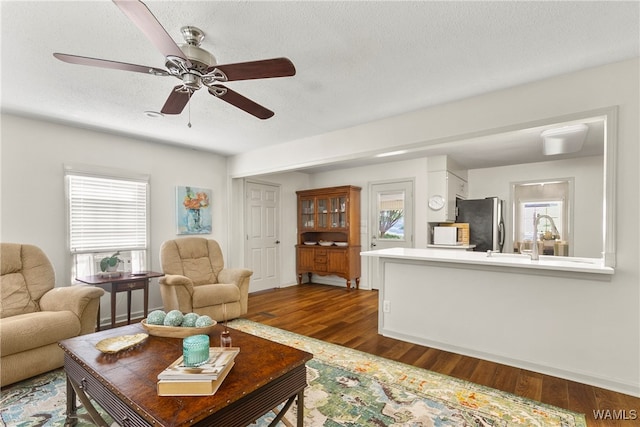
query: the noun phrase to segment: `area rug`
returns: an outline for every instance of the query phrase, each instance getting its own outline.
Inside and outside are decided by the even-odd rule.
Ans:
[[[233,328],[313,353],[314,357],[307,365],[309,386],[305,392],[304,410],[305,426],[525,426],[543,426],[586,427],[585,415],[576,413],[497,390],[397,362],[359,351],[325,342],[243,319],[238,319],[228,324]]]
[[[307,365],[308,386],[305,391],[304,426],[431,426],[438,427],[471,426],[544,426],[585,427],[586,423],[583,415],[471,383],[336,345],[331,344],[239,318],[229,323],[230,327],[310,352],[315,356]],[[4,388],[0,400],[0,427],[64,426],[66,403],[66,378],[63,370],[57,370]],[[84,409],[80,407],[78,425],[84,427],[93,425]],[[274,417],[272,412],[255,421],[255,427],[267,426]],[[285,417],[295,425],[295,405]],[[105,420],[111,422],[110,418],[98,407]]]

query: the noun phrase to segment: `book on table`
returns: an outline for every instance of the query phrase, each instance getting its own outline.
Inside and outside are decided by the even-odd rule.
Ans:
[[[213,380],[159,380],[157,383],[157,392],[159,396],[205,396],[214,395],[219,388],[226,377],[231,370],[235,363],[233,361],[226,365],[225,369],[219,374],[217,379]]]
[[[211,347],[209,350],[209,359],[203,364],[196,367],[192,367],[184,366],[183,361],[183,356],[180,357],[157,375],[158,380],[183,380],[192,381],[213,380],[217,379],[219,375],[229,363],[233,362],[240,349],[237,347]]]
[[[218,389],[235,364],[234,358],[239,352],[239,348],[210,348],[210,357],[207,363],[200,366],[192,368],[183,366],[183,357],[179,358],[158,375],[157,392],[159,396],[198,396],[213,395]]]

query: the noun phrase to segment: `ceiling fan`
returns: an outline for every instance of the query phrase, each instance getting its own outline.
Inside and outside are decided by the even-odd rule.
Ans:
[[[58,59],[68,63],[137,72],[159,76],[173,76],[181,80],[181,84],[174,87],[161,110],[162,114],[180,114],[188,103],[193,93],[203,86],[207,87],[210,94],[260,119],[268,119],[275,113],[221,84],[222,82],[292,76],[297,72],[293,64],[288,58],[278,58],[222,65],[218,65],[214,56],[199,46],[204,38],[204,33],[193,25],[180,28],[186,44],[177,45],[145,4],[138,0],[112,0],[147,37],[166,58],[165,69],[101,59],[58,53],[52,55]]]

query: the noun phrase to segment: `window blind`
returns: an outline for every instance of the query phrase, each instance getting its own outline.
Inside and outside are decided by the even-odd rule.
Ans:
[[[69,227],[70,249],[72,253],[81,253],[117,250],[145,250],[147,246],[147,218],[148,182],[144,181],[100,177],[68,173],[66,176],[68,181]]]

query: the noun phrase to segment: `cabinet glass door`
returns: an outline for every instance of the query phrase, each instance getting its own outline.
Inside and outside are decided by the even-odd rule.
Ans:
[[[301,228],[307,228],[311,229],[315,227],[315,206],[314,199],[313,198],[309,199],[301,199]]]
[[[330,211],[331,213],[331,228],[347,228],[346,218],[347,220],[346,197],[335,197],[330,199],[331,207]]]
[[[328,212],[329,208],[328,203],[328,199],[317,199],[318,209],[318,223],[317,228],[329,228],[329,214]]]

